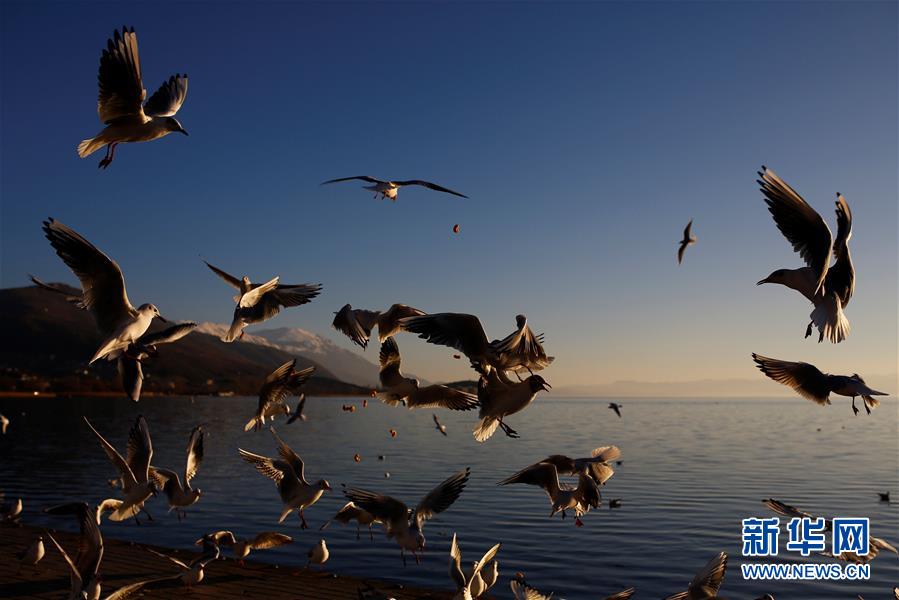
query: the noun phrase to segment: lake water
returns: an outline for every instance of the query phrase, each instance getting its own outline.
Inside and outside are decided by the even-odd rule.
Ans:
[[[541,398],[527,411],[508,420],[523,437],[513,441],[500,433],[483,445],[472,440],[474,413],[439,412],[450,433],[446,438],[434,430],[430,411],[413,412],[372,402],[363,410],[360,399],[308,399],[309,421],[275,425],[284,439],[305,459],[307,479],[327,478],[335,489],[305,513],[313,529],[302,531],[295,516],[279,527],[280,504],[274,485],[237,456],[238,447],[274,457],[275,445],[269,432],[244,433],[242,428],[255,408],[255,398],[146,398],[138,404],[112,399],[0,400],[0,411],[13,419],[8,435],[0,437],[0,487],[9,497],[24,496],[26,523],[71,529],[71,522],[39,514],[42,507],[69,500],[95,501],[114,494],[105,481],[115,472],[80,415],[85,415],[123,453],[129,427],[138,413],[146,416],[155,448],[154,465],[181,470],[189,430],[198,423],[207,428],[206,457],[195,482],[205,493],[183,524],[167,513],[162,495],[146,505],[156,520],[149,525],[103,522],[107,537],[186,548],[205,531],[229,528],[241,537],[272,529],[294,536],[295,545],[254,554],[255,559],[302,566],[307,549],[322,535],[332,551],[328,569],[340,573],[450,589],[447,567],[449,537],[457,531],[465,560],[476,560],[492,543],[503,542],[499,554],[501,581],[493,590],[497,598],[511,598],[507,580],[521,570],[533,585],[571,600],[599,598],[633,584],[639,598],[656,598],[684,589],[696,571],[720,550],[731,556],[722,594],[734,598],[754,598],[768,591],[781,599],[888,598],[891,587],[899,583],[899,557],[886,553],[873,562],[870,582],[760,583],[741,579],[741,518],[773,515],[759,501],[770,496],[822,516],[869,516],[873,534],[899,543],[899,502],[880,503],[875,492],[890,490],[899,501],[899,437],[896,399],[889,399],[870,416],[853,416],[845,398],[824,409],[800,398],[768,399],[624,399],[621,420],[607,407],[608,400]],[[464,467],[472,467],[471,482],[457,502],[425,527],[428,543],[423,565],[403,567],[397,545],[381,533],[356,541],[355,527],[335,524],[320,534],[316,529],[344,503],[340,484],[383,492],[413,505],[435,484]],[[603,490],[604,499],[622,498],[621,509],[603,507],[584,516],[584,527],[576,528],[572,519],[548,518],[550,504],[541,490],[530,486],[496,487],[495,482],[554,452],[585,457],[593,447],[611,444],[621,447],[623,463]],[[340,411],[344,401],[360,405],[354,414]],[[781,552],[781,563],[798,559],[798,554]]]

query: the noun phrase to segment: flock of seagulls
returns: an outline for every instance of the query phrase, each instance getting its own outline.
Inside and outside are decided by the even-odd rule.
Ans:
[[[527,408],[541,392],[552,388],[539,373],[554,363],[543,347],[544,334],[535,334],[524,315],[515,316],[516,328],[503,338],[490,339],[477,315],[458,313],[431,313],[397,302],[384,311],[355,309],[348,303],[335,313],[332,326],[361,348],[367,348],[374,329],[378,329],[380,389],[375,394],[384,404],[415,409],[479,410],[472,434],[478,442],[487,442],[499,428],[509,438],[521,437],[506,421]],[[49,217],[42,229],[52,248],[80,281],[81,294],[74,294],[32,276],[35,286],[64,296],[74,309],[91,313],[102,341],[86,362],[116,361],[123,391],[131,401],[139,401],[144,378],[143,363],[158,354],[160,346],[177,342],[198,326],[191,321],[150,329],[154,321],[168,322],[152,302],[134,306],[127,296],[124,275],[116,262],[71,228]],[[203,495],[192,483],[203,461],[205,429],[198,425],[190,432],[183,470],[152,466],[153,446],[146,420],[140,415],[131,427],[125,457],[85,418],[85,422],[118,473],[121,499],[105,499],[95,506],[79,501],[46,509],[47,514],[74,517],[80,528],[80,541],[73,559],[49,532],[46,537],[71,569],[71,599],[100,599],[99,570],[103,555],[101,520],[152,519],[143,505],[161,491],[180,522]],[[835,240],[823,218],[771,170],[763,167],[758,181],[765,202],[779,230],[806,264],[801,268],[776,270],[757,283],[776,283],[798,291],[814,306],[804,336],[818,328],[818,341],[843,342],[851,331],[844,311],[855,291],[855,272],[849,250],[853,215],[845,198],[837,193]],[[107,148],[99,168],[110,166],[118,144],[151,141],[173,132],[188,134],[175,116],[187,96],[188,75],[174,74],[147,100],[134,28],[124,28],[110,39],[100,58],[98,112],[104,130],[77,145],[81,158]],[[304,460],[281,439],[270,423],[283,415],[288,423],[306,420],[303,386],[313,375],[314,367],[297,370],[295,358],[275,368],[261,384],[257,407],[244,431],[258,431],[268,425],[278,453],[274,458],[237,448],[237,454],[275,484],[283,509],[277,522],[282,523],[296,510],[302,530],[308,528],[304,511],[333,489],[327,480],[307,481]],[[356,523],[358,540],[362,528],[380,525],[399,548],[404,566],[409,552],[419,564],[427,542],[423,532],[427,520],[449,509],[463,493],[471,474],[467,467],[446,478],[412,507],[390,496],[353,487],[342,491],[348,502],[324,525]],[[601,490],[612,476],[621,453],[617,446],[602,446],[581,459],[553,454],[500,481],[498,485],[524,484],[542,488],[551,503],[550,517],[573,512],[578,527],[582,516],[602,504]],[[283,310],[313,302],[323,289],[319,284],[282,284],[279,275],[257,284],[247,276],[238,278],[204,260],[209,270],[236,290],[232,322],[222,341],[239,342],[246,327],[274,318]],[[196,559],[186,562],[152,549],[146,549],[179,569],[172,577],[130,584],[105,598],[121,599],[157,581],[177,579],[190,588],[203,582],[205,570],[227,546],[241,563],[251,552],[293,544],[293,537],[269,530],[248,538],[238,538],[229,530],[206,533],[195,543],[204,549]],[[861,376],[828,375],[809,364],[751,355],[764,375],[821,405],[830,403],[830,393],[845,396],[862,399],[868,413],[879,404],[875,396],[887,395],[867,386]],[[429,343],[450,348],[465,356],[478,377],[476,394],[445,385],[425,385],[403,374],[397,335],[412,333]],[[450,546],[449,573],[459,600],[474,600],[489,591],[499,579],[498,543],[469,566],[465,566],[455,532]],[[727,566],[727,554],[719,553],[694,578],[685,591],[669,596],[667,600],[701,600],[717,598]],[[357,180],[378,197],[395,201],[400,188],[414,185],[467,199],[464,194],[425,180],[383,180],[366,175],[327,180],[322,185]],[[45,537],[40,535],[18,555],[21,568],[35,567],[46,554]],[[509,584],[517,600],[549,599],[518,574]],[[307,552],[307,567],[324,564],[331,554],[323,538]],[[899,553],[888,541],[871,537],[872,557],[840,556],[843,561],[866,562],[882,551]],[[687,247],[696,243],[690,219],[678,244],[677,261],[682,264]],[[793,517],[809,514],[770,498],[764,503],[778,514]],[[0,508],[3,521],[17,521],[22,512],[22,500]],[[624,600],[635,594],[632,587],[606,598]],[[445,437],[449,432],[434,413],[434,428]],[[621,405],[611,401],[608,407],[621,419]],[[286,402],[297,395],[297,408],[292,411]],[[3,434],[11,422],[0,414]],[[621,506],[621,499],[611,499],[609,507]]]

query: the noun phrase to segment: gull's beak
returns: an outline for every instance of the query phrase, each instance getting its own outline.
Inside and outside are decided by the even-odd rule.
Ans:
[[[769,278],[767,277],[763,279],[758,281],[756,285],[761,285],[769,282]]]
[[[542,387],[543,390],[546,391],[550,390],[552,387],[551,385],[544,381],[541,387]]]
[[[182,128],[178,131],[186,136],[189,136],[188,132]]]

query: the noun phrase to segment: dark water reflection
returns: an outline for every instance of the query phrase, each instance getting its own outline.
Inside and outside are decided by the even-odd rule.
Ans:
[[[141,528],[129,523],[104,523],[106,536],[185,548],[204,532],[225,527],[245,537],[266,529],[294,535],[295,545],[259,554],[257,558],[292,565],[303,564],[306,551],[322,534],[331,549],[330,570],[435,587],[451,585],[446,574],[449,535],[458,531],[466,560],[500,540],[501,583],[495,590],[498,597],[509,598],[508,577],[520,569],[539,587],[571,599],[594,598],[635,584],[639,598],[652,598],[683,589],[694,573],[719,550],[732,556],[723,591],[731,598],[754,598],[767,591],[788,599],[886,598],[899,579],[899,559],[890,553],[872,562],[872,580],[865,583],[745,583],[740,576],[740,519],[750,516],[769,516],[759,500],[770,495],[824,516],[870,516],[875,534],[899,542],[899,503],[880,503],[875,492],[890,489],[899,499],[899,438],[896,400],[890,399],[870,417],[854,417],[842,401],[824,410],[800,399],[625,400],[621,420],[599,400],[546,398],[509,422],[523,435],[519,441],[498,436],[481,446],[472,439],[473,415],[442,412],[449,438],[434,431],[430,412],[411,412],[374,403],[351,414],[340,411],[340,404],[362,400],[309,399],[309,422],[278,426],[279,432],[306,461],[307,478],[327,477],[335,490],[306,512],[314,528],[341,507],[340,483],[373,489],[415,504],[432,485],[465,466],[472,467],[472,481],[455,506],[427,526],[428,549],[423,566],[403,568],[397,547],[382,535],[356,542],[354,527],[300,531],[296,517],[279,526],[280,505],[274,486],[237,457],[237,446],[272,456],[275,448],[269,433],[244,433],[241,428],[253,410],[255,398],[147,398],[139,404],[113,400],[0,400],[0,411],[13,419],[8,435],[0,437],[0,488],[10,496],[24,496],[26,522],[68,528],[69,523],[40,515],[41,507],[78,498],[95,501],[114,493],[105,482],[115,473],[80,415],[87,415],[117,448],[124,450],[128,428],[138,413],[147,416],[159,466],[181,470],[189,429],[201,422],[208,431],[206,458],[195,482],[205,493],[184,524],[166,513],[162,498],[147,504],[157,521]],[[621,446],[624,461],[604,491],[605,498],[623,498],[622,509],[592,511],[579,529],[569,520],[548,519],[549,504],[541,491],[525,486],[497,487],[494,482],[551,452],[582,456],[605,443]]]

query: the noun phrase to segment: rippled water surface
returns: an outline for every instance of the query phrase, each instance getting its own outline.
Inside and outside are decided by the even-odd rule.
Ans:
[[[106,536],[186,548],[205,531],[227,528],[244,537],[269,529],[294,535],[295,545],[254,555],[257,559],[302,566],[306,551],[322,534],[331,549],[330,570],[432,587],[451,587],[446,571],[449,535],[458,532],[465,560],[474,560],[493,543],[500,542],[501,583],[494,589],[496,597],[509,598],[508,577],[520,570],[539,588],[573,600],[597,598],[634,584],[638,598],[655,598],[684,589],[695,572],[718,551],[732,556],[722,592],[732,598],[754,598],[767,591],[786,599],[888,598],[891,586],[899,584],[899,558],[889,553],[872,562],[872,580],[864,583],[763,583],[743,581],[739,571],[741,518],[770,515],[759,500],[771,496],[824,516],[870,516],[874,534],[899,542],[899,503],[880,503],[875,492],[889,490],[899,500],[899,442],[896,400],[890,398],[873,415],[853,417],[846,399],[824,409],[798,398],[772,399],[623,400],[623,419],[606,408],[608,400],[546,398],[509,420],[523,437],[516,441],[499,434],[483,445],[471,438],[474,414],[440,412],[450,434],[445,438],[433,428],[430,411],[412,412],[372,403],[363,410],[360,399],[310,399],[307,403],[308,422],[276,425],[283,438],[305,459],[307,479],[327,478],[335,489],[305,513],[313,529],[302,532],[295,516],[279,527],[280,502],[274,485],[237,457],[237,447],[274,456],[274,443],[268,432],[244,433],[242,427],[254,410],[255,398],[147,398],[137,404],[108,399],[0,400],[0,411],[13,419],[9,432],[0,439],[0,488],[10,496],[24,496],[26,522],[65,528],[71,523],[39,514],[41,508],[64,500],[97,500],[115,493],[105,482],[115,472],[80,416],[85,415],[122,452],[132,420],[142,412],[147,418],[155,448],[154,465],[182,470],[188,433],[198,423],[207,428],[206,458],[195,482],[205,493],[183,524],[167,513],[161,496],[147,504],[156,521],[140,528],[132,523],[103,523]],[[357,542],[355,528],[335,524],[320,534],[316,529],[342,505],[341,483],[387,493],[414,505],[434,484],[467,465],[472,471],[471,482],[457,503],[426,526],[427,549],[423,565],[403,567],[397,545],[380,533]],[[624,461],[603,491],[604,498],[622,498],[621,509],[602,508],[583,517],[584,527],[576,528],[572,519],[549,519],[550,504],[541,490],[527,486],[497,487],[494,482],[553,452],[586,457],[594,446],[618,444]],[[360,405],[355,414],[340,411],[344,401]]]

